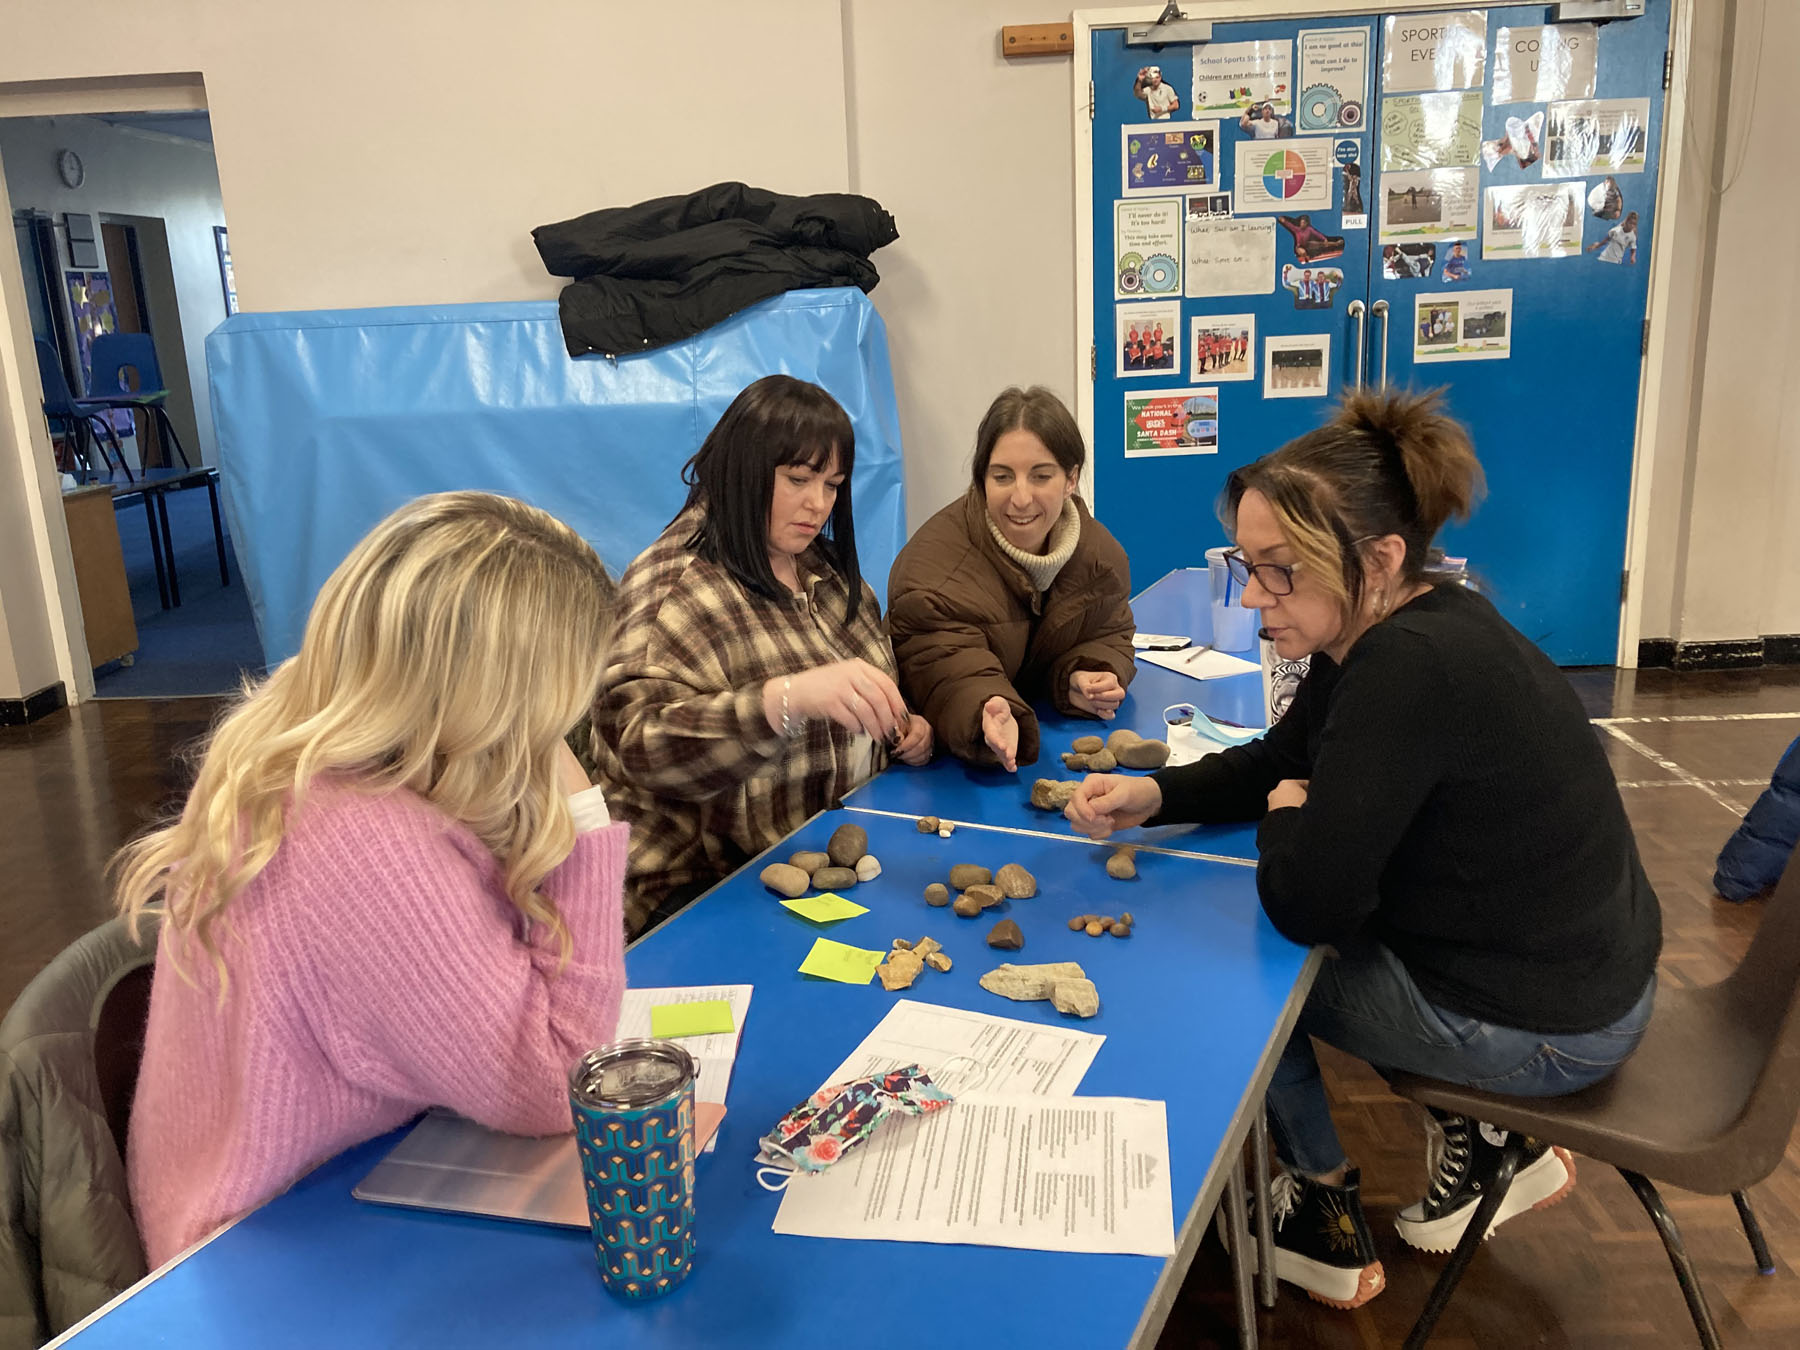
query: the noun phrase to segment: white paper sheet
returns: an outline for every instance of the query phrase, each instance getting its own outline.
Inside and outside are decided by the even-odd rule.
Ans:
[[[697,1061],[696,1100],[725,1104],[732,1070],[752,995],[753,985],[740,985],[648,988],[629,988],[623,997],[617,1032],[618,1039],[651,1037],[651,1010],[657,1006],[724,1000],[730,1003],[735,1032],[680,1038],[678,1043]]]
[[[860,1148],[825,1173],[797,1177],[787,1187],[772,1228],[778,1233],[824,1237],[954,1243],[1046,1250],[1171,1256],[1175,1252],[1165,1105],[1159,1101],[1104,1097],[1051,1099],[1013,1094],[971,1094],[933,1115],[906,1118],[885,1126]]]
[[[1276,222],[1272,218],[1248,219],[1189,216],[1186,223],[1185,295],[1195,298],[1244,294],[1266,294],[1275,290]]]
[[[1138,659],[1199,680],[1205,680],[1260,671],[1260,663],[1209,648],[1201,649],[1190,648],[1172,652],[1142,651],[1135,653]]]
[[[915,1063],[932,1072],[959,1056],[974,1060],[980,1067],[957,1065],[945,1085],[951,1091],[1007,1092],[1045,1096],[1072,1095],[1105,1041],[1103,1035],[901,999],[821,1086],[845,1082]]]

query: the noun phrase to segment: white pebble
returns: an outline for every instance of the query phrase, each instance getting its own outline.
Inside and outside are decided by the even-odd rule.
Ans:
[[[881,865],[874,854],[865,854],[857,862],[854,869],[859,882],[868,882],[879,876],[882,870]]]
[[[939,837],[943,839],[950,838],[954,828],[950,823],[941,823],[938,832]]]

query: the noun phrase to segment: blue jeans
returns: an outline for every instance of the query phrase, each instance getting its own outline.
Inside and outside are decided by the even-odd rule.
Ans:
[[[1583,1034],[1549,1035],[1503,1027],[1442,1009],[1429,1002],[1395,955],[1379,943],[1368,940],[1341,945],[1339,957],[1325,960],[1274,1074],[1265,1100],[1277,1155],[1287,1167],[1313,1176],[1329,1173],[1346,1162],[1311,1041],[1314,1037],[1367,1061],[1380,1072],[1405,1071],[1498,1093],[1530,1097],[1558,1096],[1580,1090],[1609,1076],[1634,1051],[1649,1021],[1655,985],[1654,973],[1634,1007],[1610,1027]]]

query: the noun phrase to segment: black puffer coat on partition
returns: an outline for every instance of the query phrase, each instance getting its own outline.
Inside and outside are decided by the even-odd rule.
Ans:
[[[893,217],[871,198],[844,193],[794,197],[729,181],[691,194],[659,198],[628,207],[605,209],[533,230],[533,239],[549,272],[576,279],[563,290],[558,306],[566,345],[572,357],[595,352],[614,357],[648,350],[691,337],[751,305],[788,290],[853,285],[867,292],[880,280],[867,255],[898,238]]]

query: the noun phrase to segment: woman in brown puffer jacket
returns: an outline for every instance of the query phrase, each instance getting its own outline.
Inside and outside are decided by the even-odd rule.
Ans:
[[[1074,493],[1086,453],[1081,434],[1069,412],[1050,390],[1009,388],[994,401],[978,429],[971,490],[935,514],[910,540],[895,562],[889,581],[890,629],[905,697],[935,728],[941,743],[962,759],[1011,771],[1038,758],[1040,731],[1030,701],[1047,698],[1062,713],[1111,719],[1135,673],[1128,561],[1123,549]]]

